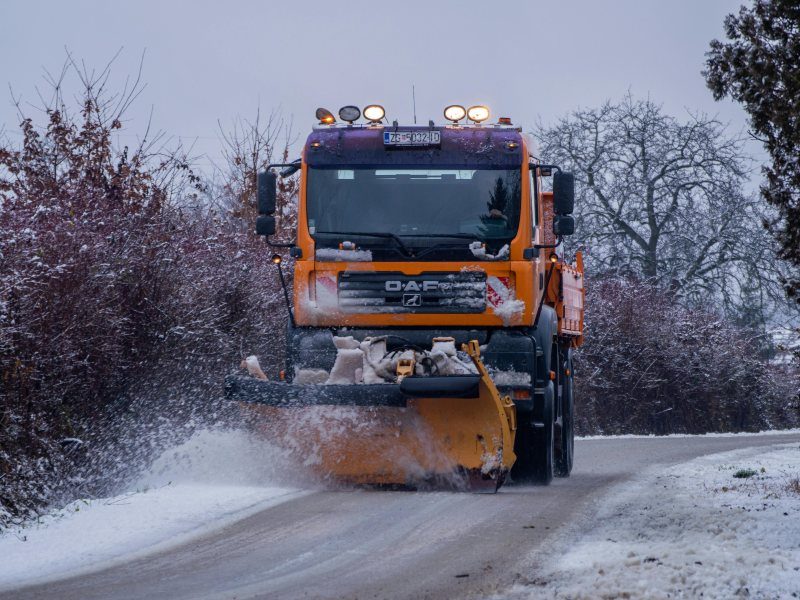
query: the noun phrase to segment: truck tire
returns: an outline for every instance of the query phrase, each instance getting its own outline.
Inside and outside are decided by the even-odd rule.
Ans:
[[[533,439],[533,450],[534,466],[532,479],[534,483],[546,485],[551,483],[554,473],[554,393],[546,394],[542,414],[542,425],[535,428]]]
[[[555,452],[555,475],[559,477],[566,477],[570,475],[574,460],[574,404],[572,362],[571,349],[567,348],[561,354],[559,364],[559,381],[562,389],[558,399],[560,406],[560,415],[556,429]]]

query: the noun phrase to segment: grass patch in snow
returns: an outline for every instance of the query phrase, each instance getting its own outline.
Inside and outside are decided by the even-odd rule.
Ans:
[[[746,479],[755,476],[757,473],[757,471],[749,468],[741,469],[736,471],[733,475],[734,478],[742,479]]]

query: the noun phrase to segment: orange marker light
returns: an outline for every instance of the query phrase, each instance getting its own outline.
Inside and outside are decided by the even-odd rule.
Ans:
[[[319,120],[320,124],[331,124],[335,123],[335,118],[332,113],[328,110],[324,108],[318,108],[316,111],[316,118]]]

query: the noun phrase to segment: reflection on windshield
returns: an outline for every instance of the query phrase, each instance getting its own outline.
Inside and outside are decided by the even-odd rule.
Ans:
[[[334,169],[313,168],[309,170],[307,197],[308,224],[311,232],[386,232],[402,236],[439,237],[449,235],[487,240],[511,240],[518,229],[520,205],[520,171],[503,169],[402,169],[360,168]]]

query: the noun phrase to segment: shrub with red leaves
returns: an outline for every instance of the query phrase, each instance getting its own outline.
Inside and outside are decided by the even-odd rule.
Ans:
[[[791,427],[800,424],[800,406],[797,395],[800,387],[797,370],[790,365],[771,363],[760,355],[764,334],[737,326],[709,309],[686,307],[667,291],[632,279],[595,277],[588,286],[586,302],[586,342],[576,356],[576,427],[581,434],[655,433],[700,433],[718,431],[757,431],[763,429]]]
[[[40,128],[28,117],[21,122],[22,144],[0,146],[0,416],[0,521],[23,517],[48,502],[101,493],[118,484],[157,449],[194,428],[224,418],[224,404],[219,402],[224,374],[237,365],[243,354],[260,354],[265,369],[274,371],[279,360],[285,311],[264,243],[229,212],[185,208],[187,196],[197,192],[199,182],[179,153],[166,153],[145,141],[135,150],[114,147],[113,139],[122,115],[102,95],[102,80],[84,80],[85,94],[80,114],[72,118],[60,96],[47,109],[47,122]]]

